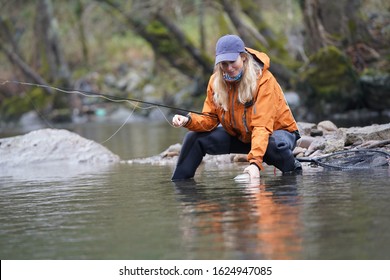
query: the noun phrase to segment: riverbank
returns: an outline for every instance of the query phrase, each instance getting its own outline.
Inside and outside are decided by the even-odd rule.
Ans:
[[[118,163],[131,164],[174,165],[181,150],[181,143],[174,143],[159,154],[148,157],[127,159],[115,154],[104,146],[93,141],[84,138],[77,134],[64,129],[38,129],[23,135],[0,139],[0,168],[6,168],[55,163],[64,163],[75,166],[80,165],[109,165]],[[344,150],[373,148],[390,152],[390,124],[373,125],[361,127],[352,127],[348,128],[338,127],[331,121],[324,121],[317,123],[297,122],[302,136],[294,150],[294,155],[298,157],[308,157],[313,158]],[[239,162],[246,162],[246,155],[235,154],[215,156],[205,155],[204,162],[230,163]]]
[[[297,147],[293,150],[296,157],[305,157],[314,158],[336,152],[349,149],[377,149],[390,152],[390,124],[375,125],[360,127],[352,127],[348,128],[338,127],[331,121],[322,121],[317,124],[315,123],[297,122],[301,136],[297,143]],[[176,143],[165,150],[161,154],[147,158],[134,159],[123,161],[129,164],[139,163],[140,164],[157,164],[162,165],[175,164],[181,149],[181,143]],[[246,162],[246,155],[236,154],[224,155],[214,156],[206,155],[203,161],[208,161],[221,163],[242,162]]]

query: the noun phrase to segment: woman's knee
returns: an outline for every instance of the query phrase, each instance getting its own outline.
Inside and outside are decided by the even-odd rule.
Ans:
[[[295,146],[296,138],[294,134],[287,131],[281,130],[276,130],[270,137],[270,144],[272,141],[273,148],[277,150],[278,151],[283,151],[287,149],[289,150],[293,150],[294,146]]]
[[[198,133],[197,133],[193,131],[188,131],[185,135],[183,141],[183,145],[186,142],[193,142],[197,137],[198,139]]]
[[[191,143],[192,146],[198,146],[204,153],[211,154],[222,154],[229,153],[231,139],[229,138],[231,137],[222,127],[214,130],[210,132],[200,132],[202,133],[196,132],[190,133],[186,136],[187,142]]]
[[[294,136],[288,132],[280,131],[276,131],[270,136],[267,149],[264,157],[264,161],[268,164],[273,165],[284,172],[285,171],[289,171],[293,166],[295,160],[292,152],[295,142]]]

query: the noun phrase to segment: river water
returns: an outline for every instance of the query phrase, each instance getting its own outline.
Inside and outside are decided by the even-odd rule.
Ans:
[[[108,167],[68,166],[64,165],[34,166],[0,174],[0,259],[7,259],[245,259],[297,259],[301,260],[322,259],[390,259],[390,213],[389,208],[390,194],[389,181],[390,173],[388,168],[365,171],[331,171],[305,166],[302,175],[284,176],[268,166],[257,184],[236,183],[233,179],[244,168],[243,164],[219,165],[215,163],[207,163],[199,168],[195,180],[176,183],[169,181],[174,166],[131,164],[120,164]],[[160,153],[170,145],[180,142],[186,130],[173,128],[165,123],[133,123],[125,126],[110,140],[102,144],[125,159],[153,156]],[[115,132],[118,125],[95,124],[73,125],[67,128],[89,139],[102,142]]]

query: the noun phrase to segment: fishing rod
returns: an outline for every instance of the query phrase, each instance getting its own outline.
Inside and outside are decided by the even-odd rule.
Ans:
[[[167,108],[174,110],[186,112],[193,113],[210,117],[217,118],[217,116],[210,114],[187,109],[180,108],[159,103],[151,102],[133,98],[126,97],[119,97],[111,95],[82,90],[60,88],[52,86],[41,84],[17,81],[7,81],[2,82],[3,85],[9,83],[39,87],[47,89],[53,89],[61,92],[68,93],[72,93],[81,94],[88,97],[101,97],[114,102],[121,102],[126,101],[131,102],[140,103],[153,106]]]

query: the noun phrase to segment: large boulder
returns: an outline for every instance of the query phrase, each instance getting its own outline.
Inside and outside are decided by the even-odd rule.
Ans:
[[[78,164],[112,164],[120,161],[120,158],[103,146],[91,140],[86,139],[78,135],[67,130],[59,129],[43,129],[36,130],[24,135],[0,139],[0,168],[11,167],[22,167],[28,165],[46,164],[55,163]]]

